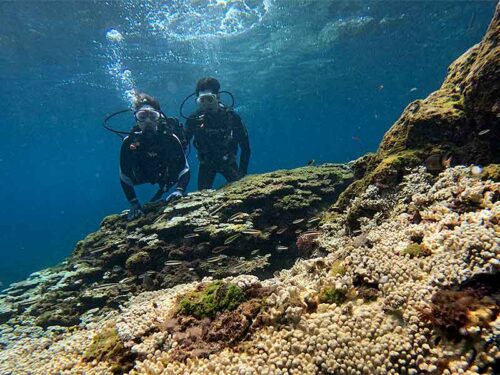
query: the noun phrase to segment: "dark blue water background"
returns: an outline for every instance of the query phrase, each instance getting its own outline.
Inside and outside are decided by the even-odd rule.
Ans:
[[[449,63],[482,38],[493,13],[496,1],[265,1],[260,0],[228,2],[175,0],[167,2],[125,1],[0,1],[0,179],[0,282],[5,285],[43,267],[57,263],[70,254],[77,240],[97,229],[102,216],[128,208],[117,179],[119,139],[101,128],[103,115],[127,107],[123,92],[132,85],[122,70],[129,69],[136,88],[158,96],[167,114],[176,116],[183,97],[192,92],[197,78],[211,74],[220,79],[223,88],[234,92],[236,105],[250,132],[252,148],[251,173],[301,166],[313,158],[318,162],[346,162],[376,148],[382,136],[410,101],[423,97],[440,86]],[[106,33],[111,29],[117,29],[124,37],[121,42],[107,40]],[[190,187],[196,186],[197,164],[194,151],[189,158],[194,172]],[[114,124],[128,128],[132,120],[126,117]],[[155,191],[148,186],[139,190],[143,198]]]

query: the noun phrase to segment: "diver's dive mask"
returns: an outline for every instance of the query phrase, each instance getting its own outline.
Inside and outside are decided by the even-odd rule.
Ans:
[[[196,100],[199,106],[202,111],[215,112],[219,107],[219,101],[218,96],[210,91],[204,91],[200,92]]]
[[[154,108],[147,106],[148,107],[143,107],[134,113],[135,119],[139,122],[143,122],[150,121],[155,122],[159,120],[161,115],[160,112],[156,111]]]
[[[156,130],[159,120],[161,116],[161,112],[158,111],[152,107],[148,105],[143,106],[134,113],[135,119],[137,120],[137,124],[143,132],[149,130]]]

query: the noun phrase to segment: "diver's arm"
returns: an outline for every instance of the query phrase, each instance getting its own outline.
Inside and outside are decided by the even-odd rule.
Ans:
[[[137,198],[131,176],[132,176],[132,156],[131,152],[130,147],[131,142],[129,137],[124,139],[121,147],[120,156],[120,181],[122,189],[128,201],[132,204],[137,203]]]
[[[180,191],[183,195],[186,190],[190,180],[190,168],[183,148],[181,143],[179,139],[176,139],[179,141],[178,144],[180,146],[177,150],[177,158],[181,166],[180,171],[178,175],[177,182],[177,186],[176,190]]]
[[[191,119],[187,119],[185,125],[185,132],[186,144],[189,145],[194,135],[195,121],[196,120]]]
[[[167,202],[171,202],[180,198],[184,195],[190,180],[190,171],[188,162],[186,157],[181,143],[179,139],[174,135],[175,141],[176,146],[172,147],[172,152],[175,152],[175,156],[173,160],[175,164],[175,168],[179,171],[177,178],[177,185],[175,191],[170,194],[166,199]],[[165,192],[172,186],[170,185],[165,185]]]
[[[239,171],[242,177],[247,174],[250,157],[251,152],[250,147],[248,132],[240,117],[237,114],[233,113],[234,118],[236,123],[235,124],[235,135],[241,151],[240,156]]]

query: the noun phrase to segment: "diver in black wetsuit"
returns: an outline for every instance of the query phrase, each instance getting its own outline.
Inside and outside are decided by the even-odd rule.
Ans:
[[[232,109],[224,106],[219,99],[220,83],[214,78],[201,78],[197,83],[196,90],[197,102],[200,108],[186,120],[186,137],[188,144],[194,136],[193,144],[196,148],[199,162],[198,187],[199,190],[211,188],[217,173],[221,173],[228,182],[235,181],[246,175],[250,157],[250,149],[248,133],[239,115]],[[240,160],[238,165],[235,157],[240,146]]]
[[[180,198],[184,193],[189,182],[190,176],[189,167],[185,155],[185,148],[187,144],[184,137],[183,130],[177,119],[168,117],[164,115],[157,100],[146,94],[138,94],[134,112],[136,123],[131,132],[123,141],[120,154],[120,177],[121,185],[127,199],[132,204],[127,216],[131,220],[143,214],[133,186],[145,183],[159,184],[159,191],[152,197],[151,201],[156,201],[177,182],[176,190],[167,197],[167,202]]]

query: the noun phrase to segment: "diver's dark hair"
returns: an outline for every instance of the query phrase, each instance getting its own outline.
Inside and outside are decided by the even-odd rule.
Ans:
[[[201,91],[209,90],[216,94],[218,94],[220,89],[220,84],[218,80],[212,77],[205,77],[198,80],[196,86],[196,90],[195,90],[197,97]]]
[[[136,110],[145,105],[148,105],[152,107],[157,111],[161,111],[160,105],[158,101],[152,96],[148,94],[144,93],[137,93],[134,105],[134,109]]]

